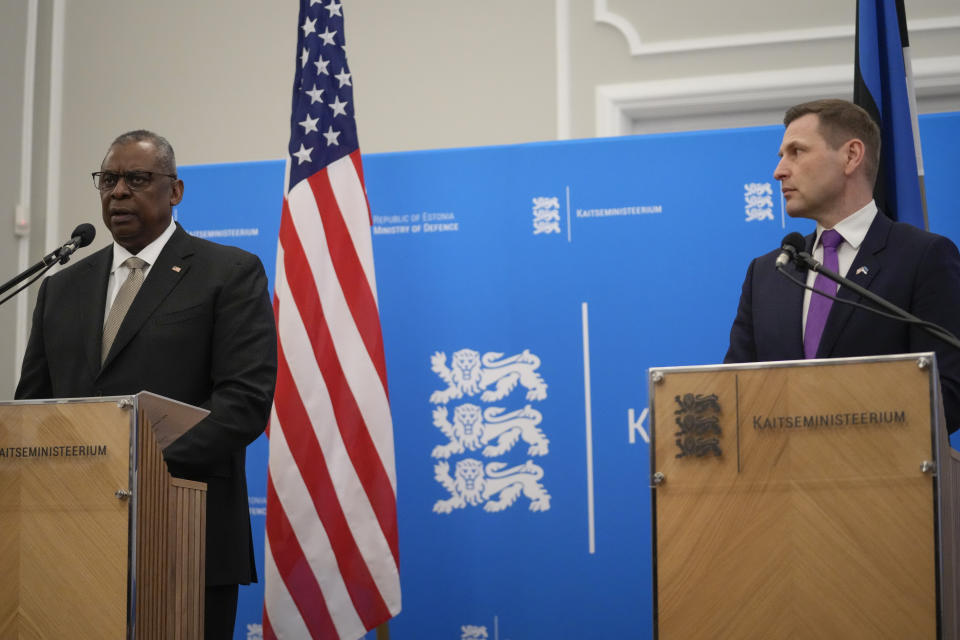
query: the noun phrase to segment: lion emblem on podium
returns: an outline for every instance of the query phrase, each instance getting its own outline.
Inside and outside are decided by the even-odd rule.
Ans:
[[[549,441],[538,426],[542,421],[542,414],[528,404],[521,409],[505,413],[502,407],[490,407],[483,411],[477,405],[467,403],[454,407],[452,424],[448,419],[448,409],[442,405],[433,410],[433,423],[449,440],[448,444],[435,446],[431,454],[435,458],[448,458],[452,455],[477,450],[485,444],[482,452],[485,457],[495,457],[509,451],[521,438],[530,445],[527,450],[528,455],[543,456],[549,452]]]
[[[488,352],[481,357],[478,351],[471,349],[461,349],[453,353],[449,368],[445,352],[435,352],[431,358],[431,368],[447,385],[445,389],[434,391],[430,397],[430,403],[445,404],[451,400],[479,394],[483,402],[494,402],[503,399],[519,384],[527,389],[526,401],[545,400],[547,385],[536,371],[541,363],[539,358],[527,350],[514,356],[504,357],[504,353]]]
[[[432,510],[437,513],[451,513],[454,509],[482,505],[486,512],[500,512],[514,504],[521,493],[530,500],[529,509],[533,511],[545,511],[550,509],[550,495],[539,481],[544,475],[543,469],[529,460],[525,464],[507,468],[504,462],[492,462],[484,466],[481,461],[471,458],[457,461],[453,478],[450,474],[450,464],[445,461],[437,462],[434,468],[435,478],[450,494],[450,498],[438,500]]]

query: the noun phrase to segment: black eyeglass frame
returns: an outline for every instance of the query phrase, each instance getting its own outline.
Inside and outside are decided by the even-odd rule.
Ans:
[[[101,192],[106,192],[115,189],[121,178],[130,190],[134,191],[138,191],[148,188],[153,181],[153,177],[157,175],[173,179],[177,179],[177,174],[167,174],[159,172],[142,170],[119,172],[105,171],[91,172],[95,188]],[[101,186],[102,176],[115,176],[117,180],[112,186]],[[141,178],[146,176],[148,181],[139,186],[134,186],[136,179],[132,183],[130,178]]]

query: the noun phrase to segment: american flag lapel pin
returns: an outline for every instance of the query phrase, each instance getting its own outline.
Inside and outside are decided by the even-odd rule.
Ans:
[[[172,271],[173,271],[177,273],[181,272],[181,267],[179,266],[173,266],[171,267]]]
[[[856,275],[867,275],[869,271],[868,267],[866,266],[861,266],[855,271]]]

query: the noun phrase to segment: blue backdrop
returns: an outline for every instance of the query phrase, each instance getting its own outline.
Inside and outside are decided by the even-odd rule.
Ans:
[[[651,637],[651,583],[646,376],[648,367],[715,363],[721,361],[749,259],[774,248],[788,231],[811,232],[813,222],[785,219],[777,183],[771,178],[783,127],[758,128],[364,156],[366,183],[374,221],[374,249],[396,443],[403,611],[391,624],[392,638],[511,639],[558,637]],[[187,192],[175,215],[189,232],[257,252],[272,277],[283,185],[282,161],[181,167]],[[960,164],[960,113],[921,117],[931,230],[960,240],[950,175]],[[248,476],[259,569],[262,565],[267,443],[263,437],[248,449]],[[236,638],[259,638],[263,586],[242,588]],[[459,366],[476,379],[453,373]]]

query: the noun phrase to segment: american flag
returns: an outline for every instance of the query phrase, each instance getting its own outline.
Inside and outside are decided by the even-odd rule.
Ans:
[[[274,297],[279,343],[279,369],[271,421],[266,524],[264,638],[358,638],[401,611],[394,450],[382,338],[377,307],[368,204],[366,200],[354,113],[352,78],[346,61],[342,5],[336,0],[301,0],[289,148],[289,182],[281,216]]]

